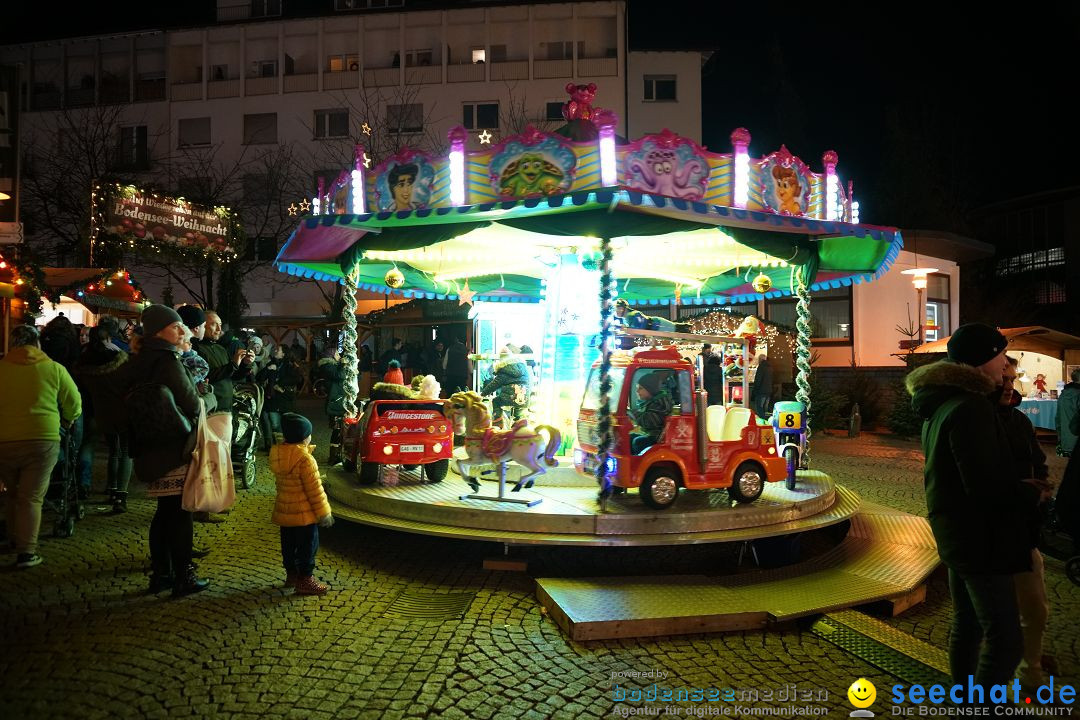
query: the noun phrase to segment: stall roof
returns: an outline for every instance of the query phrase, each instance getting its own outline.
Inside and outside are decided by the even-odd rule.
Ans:
[[[602,235],[613,239],[615,274],[620,284],[620,296],[639,304],[669,304],[676,284],[682,284],[682,304],[712,305],[791,295],[794,266],[810,266],[813,291],[873,280],[887,270],[904,244],[898,229],[836,222],[724,207],[613,188],[553,196],[406,211],[306,217],[282,249],[275,263],[280,270],[298,276],[342,282],[346,268],[360,262],[359,288],[412,298],[457,299],[466,277],[477,300],[535,303],[541,294],[541,278],[558,248],[593,244]],[[406,276],[403,289],[393,290],[384,285],[385,272],[396,267]],[[751,274],[769,274],[774,289],[762,295],[751,287]],[[489,272],[465,271],[467,262],[488,262]]]
[[[1016,328],[1004,328],[999,330],[1008,340],[1008,351],[1035,352],[1062,359],[1066,350],[1080,349],[1080,337],[1075,336],[1040,326],[1029,326]],[[919,346],[912,352],[924,354],[943,354],[947,352],[948,337]]]

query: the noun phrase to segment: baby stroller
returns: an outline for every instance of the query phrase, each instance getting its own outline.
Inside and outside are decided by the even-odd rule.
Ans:
[[[73,535],[75,521],[85,518],[85,507],[78,494],[76,466],[78,451],[74,443],[74,433],[61,427],[60,434],[60,453],[52,472],[44,501],[45,508],[55,513],[53,530],[56,537],[64,539]]]
[[[1042,549],[1049,554],[1065,561],[1066,574],[1074,584],[1080,585],[1080,453],[1074,452],[1071,457],[1064,473],[1061,485],[1045,516],[1042,537]]]
[[[232,410],[233,418],[233,433],[231,453],[234,475],[241,477],[241,488],[248,489],[254,486],[256,476],[255,451],[261,438],[260,421],[264,400],[264,392],[262,387],[256,383],[240,382],[235,384]]]

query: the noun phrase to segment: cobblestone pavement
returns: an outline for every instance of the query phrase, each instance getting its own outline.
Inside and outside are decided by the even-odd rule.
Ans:
[[[200,568],[213,581],[209,591],[180,600],[146,596],[146,534],[154,503],[134,497],[127,515],[89,514],[69,540],[43,539],[44,565],[23,572],[0,567],[0,718],[60,717],[367,718],[591,718],[660,703],[615,703],[612,693],[625,688],[649,688],[653,678],[616,678],[612,673],[663,671],[659,685],[672,688],[780,689],[794,683],[800,691],[827,690],[828,700],[811,703],[840,718],[851,710],[845,691],[858,676],[871,679],[883,699],[895,679],[795,624],[765,631],[582,643],[570,643],[535,601],[533,581],[525,574],[482,571],[481,560],[502,550],[497,546],[394,533],[341,522],[323,533],[317,575],[333,587],[325,597],[296,597],[283,590],[277,530],[268,522],[273,496],[271,475],[261,469],[255,490],[243,491],[226,524],[196,526],[197,542],[213,549]],[[923,512],[919,453],[915,443],[868,434],[859,439],[818,438],[814,464],[869,499],[912,512]],[[1059,661],[1062,681],[1080,680],[1079,589],[1066,581],[1060,561],[1049,560],[1047,578],[1054,608],[1046,647]],[[463,618],[446,621],[396,617],[387,611],[402,591],[475,594]],[[943,580],[935,575],[927,602],[888,622],[915,636],[944,647],[950,608]],[[581,552],[544,551],[536,559],[549,573],[560,565],[591,564],[607,550],[598,549],[586,560]],[[786,705],[790,703],[668,703],[682,714],[733,713],[735,705]],[[729,563],[733,553],[723,547],[697,551],[705,562]],[[888,715],[887,701],[879,699],[873,710]]]

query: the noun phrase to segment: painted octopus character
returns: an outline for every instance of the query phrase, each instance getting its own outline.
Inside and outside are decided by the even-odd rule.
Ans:
[[[654,149],[647,153],[644,159],[636,158],[631,161],[629,169],[632,175],[631,187],[664,196],[693,200],[699,200],[703,195],[703,190],[699,183],[690,183],[690,179],[694,173],[706,173],[706,166],[697,158],[692,158],[679,167],[679,161],[674,151],[665,149]]]
[[[539,194],[550,195],[560,190],[564,177],[563,172],[555,165],[540,155],[525,153],[507,165],[500,178],[500,193],[509,196],[522,196]]]
[[[801,214],[802,210],[799,200],[801,187],[797,173],[793,168],[786,168],[776,164],[772,170],[772,175],[775,181],[775,187],[776,195],[780,202],[779,212],[791,214]]]

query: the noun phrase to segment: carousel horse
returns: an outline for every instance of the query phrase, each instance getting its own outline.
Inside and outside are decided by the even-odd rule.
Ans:
[[[546,473],[544,465],[554,467],[559,464],[553,457],[561,442],[560,430],[545,424],[530,428],[524,419],[517,421],[507,430],[494,428],[487,406],[475,391],[453,393],[449,400],[449,416],[452,421],[455,434],[465,436],[464,446],[469,457],[458,461],[457,467],[460,475],[476,493],[480,484],[468,474],[473,466],[503,463],[511,459],[531,471],[520,478],[512,491],[517,492],[523,488],[532,488],[535,476]],[[546,431],[549,437],[546,446],[539,431]]]

